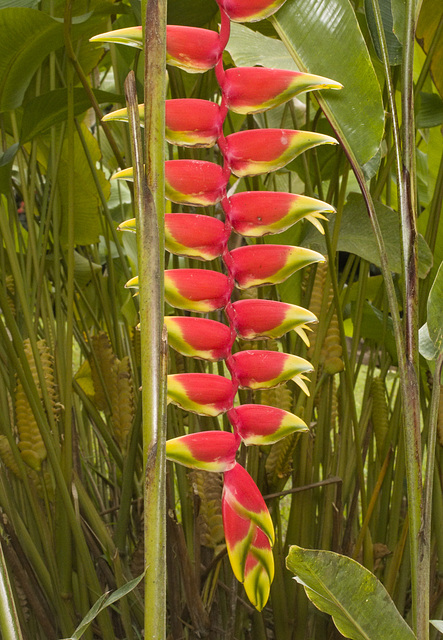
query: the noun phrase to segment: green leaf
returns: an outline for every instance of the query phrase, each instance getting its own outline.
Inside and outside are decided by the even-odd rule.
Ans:
[[[439,353],[435,346],[430,337],[427,322],[419,330],[419,351],[422,356],[428,361],[432,361],[437,359]]]
[[[415,635],[401,616],[383,585],[372,573],[352,559],[329,551],[306,550],[296,546],[291,546],[286,565],[295,575],[295,579],[304,586],[307,595],[316,607],[332,616],[335,624],[340,632],[346,637],[356,640],[414,640]]]
[[[389,62],[391,66],[395,66],[401,64],[402,60],[402,46],[393,31],[393,20],[391,4],[391,0],[379,0],[380,9],[383,25],[388,53]],[[368,25],[372,40],[378,57],[382,60],[380,40],[378,34],[372,2],[372,0],[365,0],[365,11]]]
[[[391,5],[393,20],[393,32],[396,36],[400,43],[403,44],[404,38],[405,23],[406,7],[406,0],[392,0],[392,5]]]
[[[190,3],[189,0],[168,0],[167,9],[167,18],[168,24],[174,24],[201,27],[207,24],[214,16],[218,10],[217,3],[213,0],[194,0]]]
[[[238,23],[231,23],[231,31],[229,40],[226,49],[231,56],[236,66],[263,66],[273,68],[292,70],[297,71],[298,67],[289,53],[285,45],[279,40],[265,36],[260,33]]]
[[[8,147],[4,153],[0,155],[0,193],[9,194],[11,188],[10,177],[12,169],[13,160],[19,148],[19,143],[15,143]]]
[[[48,54],[63,45],[63,26],[44,13],[30,8],[8,8],[0,10],[0,32],[2,36],[0,40],[0,112],[16,108],[22,103],[25,92],[33,75]]]
[[[363,197],[356,193],[350,193],[343,211],[337,250],[355,254],[380,267],[380,261],[378,249],[369,219]],[[389,266],[392,272],[401,273],[401,246],[398,214],[393,210],[379,202],[375,202],[375,207],[388,255]],[[419,264],[418,269],[420,279],[426,277],[432,265],[432,254],[423,237],[419,234],[418,243]],[[313,227],[308,232],[302,244],[324,254],[326,249],[324,239]],[[332,234],[335,221],[332,216],[329,222]]]
[[[316,0],[288,0],[271,20],[289,52],[300,68],[314,74],[323,75],[342,83],[345,87],[340,91],[322,91],[318,98],[326,116],[349,153],[362,166],[377,154],[384,133],[384,112],[380,87],[365,43],[354,12],[348,0],[329,0],[323,3]]]
[[[443,262],[439,268],[428,297],[427,306],[427,324],[430,338],[438,353],[443,353]]]
[[[27,102],[24,108],[22,121],[21,138],[22,143],[27,142],[37,135],[45,131],[52,126],[66,120],[67,118],[67,89],[64,88],[51,91],[37,97]],[[80,115],[92,106],[86,93],[83,88],[74,88],[74,116]],[[98,90],[92,90],[99,104],[120,103],[124,102],[124,97],[116,94]]]
[[[427,93],[421,92],[419,96],[417,113],[416,118],[416,124],[418,128],[429,128],[442,125],[443,123],[443,102],[439,95],[431,93]]]
[[[438,26],[443,16],[443,3],[439,0],[423,0],[417,25],[416,36],[420,45],[427,54],[432,46],[433,47],[430,65],[431,74],[436,87],[441,97],[443,98],[443,30],[441,29],[438,37],[434,40]]]
[[[443,621],[439,620],[430,620],[430,623],[439,631],[443,633]]]
[[[393,322],[391,317],[384,318],[383,313],[369,302],[364,301],[363,312],[361,320],[360,333],[362,338],[373,340],[377,344],[382,345],[390,355],[395,366],[398,362],[393,326]],[[354,317],[355,304],[352,307]]]
[[[11,8],[24,7],[33,8],[38,5],[39,1],[40,0],[3,0],[1,9]]]
[[[75,212],[74,229],[74,244],[83,245],[92,244],[97,242],[102,229],[100,217],[100,200],[92,174],[82,145],[79,136],[75,133],[74,142],[74,150],[73,157],[68,157],[68,149],[66,140],[63,146],[58,175],[58,183],[63,213],[61,229],[61,236],[62,242],[66,243],[68,231],[67,221],[68,201],[68,181],[73,179],[74,189],[74,208]],[[101,153],[97,141],[91,133],[85,126],[81,125],[82,133],[87,145],[94,168],[101,159]],[[97,177],[106,198],[110,196],[110,185],[103,172],[99,169],[95,169]],[[49,154],[49,149],[45,148],[45,153]]]
[[[92,622],[104,609],[125,596],[135,589],[144,577],[144,572],[141,575],[125,584],[110,595],[107,593],[103,594],[95,603],[83,619],[70,638],[67,638],[63,640],[80,640]]]

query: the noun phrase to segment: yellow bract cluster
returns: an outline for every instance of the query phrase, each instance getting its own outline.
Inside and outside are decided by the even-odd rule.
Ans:
[[[31,408],[27,394],[20,380],[17,380],[15,395],[16,423],[19,436],[18,445],[23,459],[32,469],[39,471],[42,463],[46,458],[46,450],[36,418]],[[54,376],[54,368],[53,357],[45,341],[40,339],[37,344],[40,362],[43,372],[47,392],[52,405],[52,410],[55,418],[58,417],[60,406]],[[43,392],[40,382],[34,357],[29,339],[25,339],[23,344],[25,353],[40,400],[43,404]]]

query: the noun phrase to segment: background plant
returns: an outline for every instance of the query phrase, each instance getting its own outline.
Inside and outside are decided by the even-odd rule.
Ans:
[[[141,22],[138,3],[75,3],[71,29],[69,5],[48,2],[1,9],[1,110],[3,151],[0,182],[2,192],[1,237],[1,426],[4,446],[0,500],[3,513],[3,547],[23,633],[33,638],[67,637],[103,591],[118,587],[143,570],[137,564],[143,478],[140,444],[139,349],[135,332],[138,302],[122,285],[137,272],[134,238],[116,231],[117,224],[131,216],[131,195],[124,185],[110,186],[109,176],[129,153],[127,134],[122,125],[103,125],[86,109],[123,103],[122,81],[132,66],[142,87],[142,64],[136,51],[111,47],[103,58],[103,49],[86,41],[92,34]],[[316,299],[321,313],[309,357],[319,372],[306,401],[291,387],[259,401],[294,410],[311,426],[312,436],[257,450],[248,463],[269,503],[278,533],[275,551],[276,575],[269,604],[261,614],[252,612],[234,587],[221,544],[217,498],[221,486],[179,470],[169,492],[177,515],[168,525],[174,554],[168,567],[168,627],[171,637],[194,636],[209,622],[213,637],[322,638],[336,634],[329,620],[312,607],[283,564],[289,544],[352,554],[381,579],[403,616],[410,620],[411,602],[404,441],[401,433],[398,360],[380,262],[360,190],[342,150],[314,150],[270,178],[255,178],[254,189],[292,190],[332,202],[337,211],[322,240],[305,224],[283,234],[280,243],[303,244],[329,255],[327,272],[313,269],[307,278],[294,276],[269,294],[312,309]],[[400,98],[401,49],[413,42],[403,37],[403,4],[382,4],[394,101],[389,102],[374,21],[369,8],[336,1],[327,10],[341,21],[323,20],[325,9],[316,2],[288,2],[266,28],[235,27],[227,50],[236,65],[292,66],[294,56],[308,71],[334,78],[344,85],[342,93],[318,98],[336,132],[331,132],[313,97],[249,119],[250,126],[302,126],[339,136],[354,166],[362,168],[380,223],[400,312],[406,303],[403,290],[392,119],[383,117]],[[441,10],[438,2],[424,1],[417,30],[424,49],[415,47],[416,145],[419,229],[426,241],[419,239],[420,326],[426,322],[428,294],[441,261],[440,218],[442,200],[441,69],[436,62],[441,48]],[[100,616],[88,634],[107,637],[139,637],[144,610],[137,589]],[[441,619],[441,447],[438,440],[435,454],[430,587],[431,616]],[[436,350],[427,350],[428,361],[420,358],[419,378],[424,460],[431,460],[432,442],[425,444],[437,407],[430,402]],[[212,75],[192,79],[176,69],[169,73],[168,96],[217,98],[217,86]],[[217,28],[216,5],[170,2],[169,21]],[[20,441],[39,443],[41,468],[30,467],[21,455]],[[121,415],[133,425],[125,442],[119,441],[121,394],[130,407]],[[295,334],[283,338],[283,351],[302,353]],[[244,118],[230,115],[227,133],[241,129]],[[177,155],[202,159],[212,152],[176,150]],[[177,357],[171,358],[172,371],[192,364]],[[182,418],[199,429],[212,419]],[[20,413],[27,415],[25,431],[19,431]],[[438,303],[431,325],[439,327]],[[174,435],[184,426],[170,421]],[[387,25],[391,14],[396,37]]]

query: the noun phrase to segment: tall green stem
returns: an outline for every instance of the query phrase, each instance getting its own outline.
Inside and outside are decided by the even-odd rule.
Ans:
[[[166,633],[165,607],[166,595],[166,573],[165,550],[166,527],[165,478],[165,424],[166,340],[163,336],[164,274],[164,128],[166,33],[166,3],[162,0],[149,0],[142,3],[142,15],[145,19],[144,26],[145,68],[145,172],[143,168],[142,152],[134,76],[130,74],[125,85],[128,106],[132,149],[134,160],[134,180],[138,237],[138,254],[142,364],[143,440],[143,451],[145,470],[144,514],[145,532],[144,536],[146,576],[145,581],[145,637],[154,640],[164,640]]]
[[[388,53],[378,0],[372,0],[381,47],[389,103],[392,119],[392,127],[396,160],[398,192],[398,207],[400,212],[404,286],[403,295],[404,319],[404,366],[400,366],[405,446],[405,458],[408,489],[411,565],[413,627],[419,639],[424,640],[428,639],[429,615],[429,582],[426,578],[427,572],[424,567],[424,547],[419,538],[422,522],[423,499],[421,473],[421,446],[418,371],[418,287],[415,166],[415,138],[413,72],[413,52],[415,37],[415,3],[408,0],[403,49],[402,77],[401,82],[402,130],[399,129],[395,99],[395,90],[392,83]]]
[[[406,468],[408,487],[412,581],[412,599],[413,627],[419,640],[427,640],[429,636],[429,587],[428,572],[425,568],[426,556],[425,550],[426,542],[420,534],[422,521],[423,498],[422,491],[420,413],[418,374],[418,283],[417,260],[415,133],[413,79],[413,57],[415,37],[415,1],[406,0],[406,17],[403,50],[401,92],[402,116],[402,154],[401,181],[404,198],[400,209],[403,251],[404,298],[405,368],[401,376],[402,381]]]

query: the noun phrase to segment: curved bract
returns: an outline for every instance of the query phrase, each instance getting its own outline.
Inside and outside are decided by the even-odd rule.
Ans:
[[[233,228],[238,234],[248,237],[258,237],[283,231],[303,219],[309,220],[320,232],[324,233],[320,220],[326,220],[324,213],[333,213],[334,209],[331,205],[316,199],[305,196],[290,193],[267,191],[259,191],[255,192],[243,192],[229,197],[229,206],[230,218]]]
[[[226,156],[232,171],[236,176],[241,177],[258,175],[275,171],[283,167],[303,152],[322,144],[337,144],[336,140],[329,136],[313,132],[282,129],[256,129],[248,131],[243,131],[229,135],[226,139],[227,145]]]
[[[257,113],[271,109],[284,103],[303,92],[328,88],[340,89],[343,85],[324,77],[296,71],[258,67],[241,67],[226,70],[224,89],[227,106],[231,111],[242,114]]]

